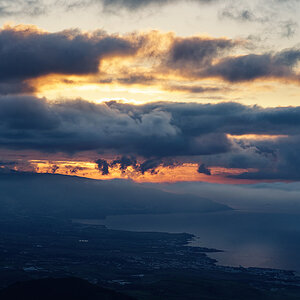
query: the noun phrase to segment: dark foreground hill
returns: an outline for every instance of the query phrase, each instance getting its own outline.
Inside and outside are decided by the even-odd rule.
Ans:
[[[134,300],[133,298],[116,292],[115,291],[99,287],[79,278],[68,278],[56,279],[48,278],[46,279],[42,279],[16,283],[5,289],[0,292],[0,299],[3,300]]]

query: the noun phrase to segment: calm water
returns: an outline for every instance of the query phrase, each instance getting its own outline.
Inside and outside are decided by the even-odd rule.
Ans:
[[[108,217],[106,220],[99,221],[99,224],[105,224],[108,228],[117,229],[139,231],[178,232],[186,232],[194,234],[197,238],[194,244],[201,246],[216,248],[226,251],[222,253],[210,254],[211,257],[216,258],[221,265],[265,267],[297,270],[300,273],[300,215],[253,213],[234,211],[232,212],[224,212],[201,214],[144,215],[142,216],[133,215]]]

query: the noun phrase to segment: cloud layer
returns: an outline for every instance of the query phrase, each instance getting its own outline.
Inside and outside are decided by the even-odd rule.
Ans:
[[[85,151],[94,151],[104,156],[108,154],[121,157],[111,163],[124,170],[131,165],[139,172],[154,171],[159,164],[171,165],[178,161],[201,161],[206,165],[200,165],[199,172],[208,174],[210,165],[231,168],[247,168],[258,169],[256,173],[239,174],[239,178],[288,179],[300,179],[298,169],[300,165],[298,154],[300,147],[299,129],[300,125],[300,107],[263,108],[256,106],[246,106],[235,103],[208,104],[184,103],[156,103],[137,106],[112,101],[104,104],[97,104],[82,100],[51,102],[33,97],[0,97],[0,147],[21,150],[27,149],[51,153],[63,152],[73,154]],[[108,173],[108,163],[101,158],[97,162],[100,170],[104,175]],[[271,139],[259,139],[260,135],[279,136]],[[259,135],[250,139],[244,139],[243,135]],[[137,158],[144,158],[143,163],[136,164]]]
[[[198,36],[188,37],[178,37],[171,33],[164,34],[156,31],[145,33],[131,33],[123,36],[108,34],[101,30],[90,32],[85,32],[75,29],[52,33],[45,32],[35,27],[22,25],[13,27],[6,26],[0,32],[0,94],[32,93],[39,87],[35,80],[46,75],[75,76],[80,77],[88,83],[99,85],[108,84],[158,86],[163,90],[192,93],[212,93],[225,90],[216,80],[214,85],[202,85],[200,81],[210,79],[221,79],[226,83],[250,82],[254,80],[275,80],[299,82],[300,76],[297,69],[300,58],[300,49],[296,47],[282,50],[277,52],[255,53],[231,55],[244,49],[245,41],[222,38],[210,38]],[[67,78],[56,79],[67,85],[73,85],[74,81]],[[108,64],[112,58],[120,60],[118,64]],[[122,65],[124,57],[130,58],[129,63]],[[197,84],[190,84],[197,79]],[[101,66],[106,61],[105,67]]]
[[[145,33],[133,33],[124,35],[110,34],[100,30],[85,32],[75,29],[51,33],[43,31],[35,27],[19,25],[14,27],[6,26],[0,30],[0,94],[29,94],[39,91],[45,85],[60,83],[67,86],[73,86],[85,84],[92,84],[99,87],[103,85],[124,85],[153,86],[161,90],[193,94],[227,92],[231,87],[227,84],[271,80],[279,80],[283,83],[290,82],[299,83],[300,76],[298,68],[300,57],[300,51],[299,47],[290,48],[275,52],[257,53],[245,53],[245,45],[246,41],[223,38],[210,38],[201,36],[179,37],[172,33],[161,33],[157,31],[152,31]],[[53,82],[43,77],[48,75],[52,75]],[[210,79],[210,84],[202,83]]]
[[[80,99],[59,99],[52,101],[34,96],[40,81],[57,78],[67,84],[76,85],[76,80],[82,80],[83,84],[92,84],[100,86],[106,84],[157,86],[163,90],[194,93],[220,92],[233,87],[235,83],[272,80],[299,83],[299,72],[300,48],[296,47],[275,51],[252,53],[245,45],[246,41],[223,38],[212,38],[200,36],[179,37],[172,33],[162,33],[158,31],[133,33],[124,35],[110,34],[100,30],[85,32],[75,29],[50,33],[31,26],[6,26],[0,30],[0,93],[9,96],[0,96],[0,147],[4,149],[38,151],[44,153],[65,153],[69,155],[90,151],[98,155],[96,163],[101,174],[108,175],[111,168],[117,167],[124,173],[130,168],[142,175],[147,172],[154,174],[159,166],[174,166],[188,162],[198,163],[198,173],[210,176],[214,167],[247,169],[253,171],[231,177],[245,179],[299,180],[300,121],[300,107],[289,107],[267,108],[230,103],[209,104],[158,102],[138,106],[114,101],[98,104]],[[109,5],[150,5],[150,2],[116,1]],[[57,166],[53,165],[52,173],[57,172]],[[2,163],[1,168],[11,168]],[[107,161],[109,155],[114,158]]]

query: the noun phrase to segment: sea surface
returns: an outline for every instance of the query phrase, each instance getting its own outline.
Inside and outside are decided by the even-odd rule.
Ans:
[[[139,231],[150,231],[176,233],[179,232],[185,232],[194,234],[197,238],[191,243],[194,245],[224,250],[224,252],[209,254],[210,257],[217,259],[219,264],[234,266],[275,268],[281,269],[294,270],[300,273],[300,216],[295,214],[278,214],[256,213],[241,211],[228,211],[226,212],[191,214],[138,215],[112,216],[108,217],[104,220],[81,220],[87,223],[102,224],[111,229]]]

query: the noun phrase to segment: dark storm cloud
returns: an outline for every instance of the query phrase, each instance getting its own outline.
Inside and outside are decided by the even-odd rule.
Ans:
[[[175,38],[174,42],[173,42],[169,51],[167,60],[165,63],[169,68],[183,70],[193,68],[196,64],[197,68],[204,67],[211,64],[213,59],[218,56],[226,50],[232,49],[236,44],[236,43],[228,39],[208,39],[197,37],[190,38]]]
[[[238,175],[232,175],[228,177],[239,179],[262,180],[300,180],[300,176],[299,172],[300,166],[300,160],[298,154],[300,150],[300,138],[299,134],[279,138],[272,140],[238,140],[231,152],[229,152],[221,156],[217,156],[213,155],[208,157],[202,157],[201,160],[208,164],[220,166],[221,167],[232,168],[253,169]]]
[[[138,169],[141,173],[142,174],[150,170],[151,173],[154,174],[155,174],[156,170],[155,172],[156,168],[163,162],[159,159],[150,159],[145,161],[141,164],[140,165]]]
[[[122,156],[109,163],[107,160],[101,159],[97,159],[96,163],[100,172],[104,175],[108,175],[111,168],[115,168],[119,169],[124,174],[130,166],[134,171],[143,175],[147,172],[149,172],[152,174],[157,174],[159,171],[156,169],[161,166],[164,167],[172,167],[182,164],[170,158],[154,158],[143,160],[142,159],[139,163],[137,158],[133,156]]]
[[[0,31],[0,81],[19,80],[23,80],[53,73],[58,74],[65,74],[82,75],[86,74],[97,73],[101,58],[134,54],[138,48],[136,44],[118,36],[108,35],[102,31],[96,31],[87,35],[77,30],[66,30],[61,32],[53,33],[40,32],[33,28],[6,27]]]
[[[206,104],[184,103],[155,103],[137,106],[112,101],[105,104],[96,104],[82,100],[66,101],[54,103],[32,97],[0,97],[0,141],[2,146],[52,151],[76,152],[86,150],[113,150],[122,154],[137,154],[147,156],[200,155],[226,152],[230,150],[231,145],[225,134],[239,135],[246,134],[298,134],[300,123],[300,107],[276,108],[263,108],[256,106],[246,106],[236,103]]]
[[[206,164],[203,164],[199,165],[198,169],[198,173],[201,173],[209,176],[211,175],[211,171],[204,165]]]
[[[162,74],[174,73],[183,77],[192,79],[221,78],[226,81],[235,82],[251,81],[257,79],[274,78],[284,80],[294,80],[299,81],[300,75],[297,71],[296,68],[300,59],[300,51],[299,47],[291,48],[276,52],[271,52],[259,54],[251,53],[245,55],[235,56],[228,55],[228,53],[245,46],[243,42],[238,40],[220,39],[208,39],[201,37],[191,37],[185,38],[175,37],[165,55],[161,60],[161,64],[159,70]]]
[[[300,59],[300,49],[296,48],[286,49],[280,52],[260,54],[250,54],[239,56],[224,56],[224,51],[227,51],[238,45],[238,42],[234,42],[230,40],[217,39],[213,40],[207,40],[199,38],[187,38],[175,40],[170,49],[168,54],[168,58],[162,63],[162,72],[166,73],[175,71],[184,77],[193,78],[199,78],[219,77],[226,81],[233,82],[251,81],[256,79],[275,78],[285,80],[295,80],[299,81],[300,76],[295,69]],[[216,62],[213,62],[216,58],[220,59]]]
[[[113,167],[117,165],[119,165],[119,169],[124,172],[127,168],[131,166],[135,169],[137,168],[137,159],[134,157],[123,156],[119,158],[118,158],[111,163],[110,166]]]
[[[32,94],[35,90],[35,88],[28,83],[24,81],[15,80],[5,81],[5,80],[2,82],[0,82],[0,95],[22,94]]]
[[[107,161],[103,159],[98,159],[96,162],[97,165],[100,172],[101,170],[102,174],[103,175],[108,175],[109,173],[109,165]]]
[[[300,160],[299,156],[300,146],[300,135],[289,137],[280,140],[272,141],[263,141],[257,142],[251,147],[256,147],[258,156],[266,155],[265,157],[270,159],[272,163],[265,165],[258,165],[258,171],[249,173],[245,173],[232,177],[241,179],[268,180],[300,180]]]
[[[199,76],[205,76],[220,77],[230,82],[249,81],[261,78],[298,79],[299,75],[295,73],[294,68],[300,59],[300,49],[289,49],[275,54],[266,54],[260,55],[252,54],[236,57],[228,57],[223,59],[218,63],[209,67],[204,70],[199,72]]]

